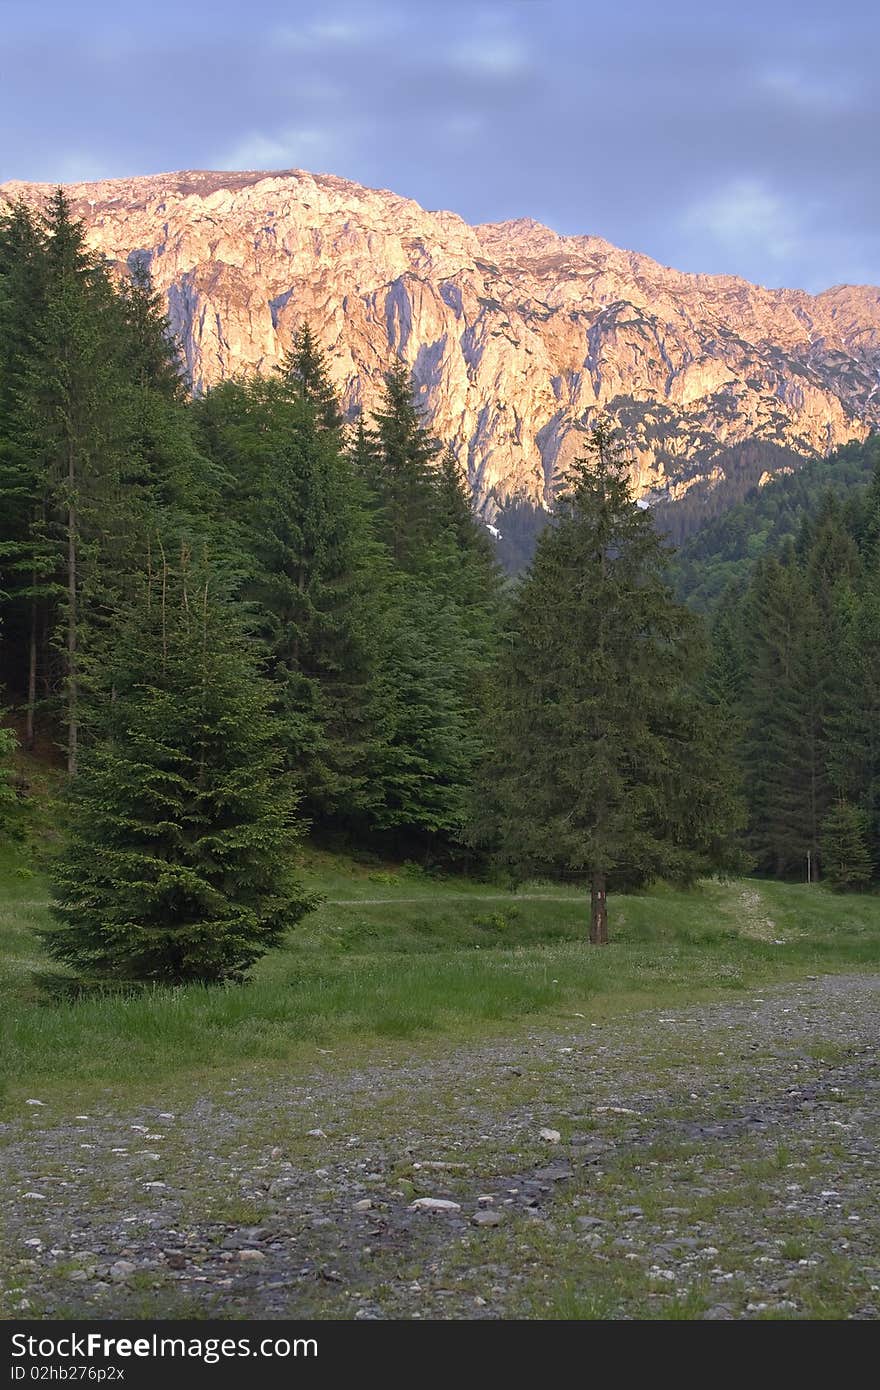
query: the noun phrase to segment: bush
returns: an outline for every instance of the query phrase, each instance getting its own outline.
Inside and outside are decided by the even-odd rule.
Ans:
[[[485,930],[495,932],[504,932],[512,929],[522,914],[517,908],[510,908],[505,910],[499,910],[477,916],[473,920],[473,926]]]

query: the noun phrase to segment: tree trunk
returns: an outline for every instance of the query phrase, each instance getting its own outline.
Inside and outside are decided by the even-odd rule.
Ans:
[[[52,655],[50,639],[50,620],[48,610],[48,606],[44,604],[40,616],[40,629],[38,659],[37,664],[38,684],[41,688],[43,698],[47,700],[51,698],[52,693]]]
[[[35,716],[37,673],[37,621],[38,611],[36,598],[32,598],[31,606],[29,644],[29,662],[25,746],[28,751],[33,750],[35,739]],[[35,578],[31,581],[35,585]]]
[[[607,905],[606,900],[606,878],[604,873],[594,873],[591,880],[591,904],[590,943],[594,945],[603,945],[608,944]]]

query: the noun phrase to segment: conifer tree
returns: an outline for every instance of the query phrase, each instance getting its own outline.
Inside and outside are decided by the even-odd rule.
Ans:
[[[127,577],[142,559],[139,537],[158,526],[167,536],[200,530],[196,513],[204,512],[205,468],[194,452],[177,350],[144,266],[135,262],[131,277],[117,284],[85,246],[83,232],[59,189],[44,220],[19,205],[0,224],[0,587],[3,591],[9,688],[26,704],[25,746],[33,745],[39,688],[45,700],[66,686],[70,767],[74,767],[81,728],[84,687],[104,661],[109,615],[126,592]]]
[[[12,757],[16,747],[16,738],[11,730],[0,725],[0,845],[18,830],[19,815],[18,800],[13,781]]]
[[[873,568],[877,566],[880,555],[880,442],[875,434],[869,442],[873,447],[877,459],[872,480],[867,489],[858,519],[856,539],[864,561]]]
[[[133,253],[129,260],[129,272],[118,285],[118,303],[123,329],[123,340],[120,353],[120,367],[128,382],[170,400],[182,401],[186,399],[188,384],[181,364],[180,345],[173,336],[162,297],[153,284],[148,261],[144,256]]]
[[[865,812],[843,800],[839,800],[830,809],[823,821],[821,843],[824,876],[836,891],[863,891],[869,886],[874,869],[868,844],[868,818]]]
[[[705,653],[697,620],[673,600],[667,581],[668,556],[647,512],[637,507],[630,491],[624,447],[601,420],[588,438],[586,456],[574,465],[553,525],[540,537],[533,565],[516,596],[500,665],[495,719],[498,732],[487,777],[490,814],[477,836],[498,838],[501,856],[522,876],[535,871],[584,876],[591,885],[590,942],[607,942],[606,888],[663,876],[686,881],[725,858],[736,823],[735,800],[722,749],[712,744],[718,728],[702,712],[695,693]]]
[[[237,980],[309,909],[310,901],[291,874],[291,854],[296,842],[292,794],[278,773],[277,728],[269,710],[271,691],[258,670],[234,609],[213,591],[210,573],[184,559],[174,571],[164,564],[145,582],[144,593],[119,624],[113,667],[108,670],[99,732],[83,753],[78,775],[71,784],[67,843],[55,869],[54,924],[43,933],[49,953],[85,979],[168,983]]]
[[[818,605],[824,619],[832,613],[835,588],[841,583],[852,584],[858,581],[862,567],[857,545],[846,524],[844,510],[834,492],[827,492],[821,501],[816,516],[808,520],[801,530],[799,548],[808,581],[812,590],[814,603]]]
[[[728,719],[740,719],[742,702],[748,678],[742,614],[743,595],[738,588],[730,588],[721,598],[709,624],[710,652],[704,683],[705,694],[710,703],[721,708]]]
[[[439,602],[435,591],[425,583],[392,573],[385,582],[385,605],[377,631],[378,661],[371,711],[376,737],[371,753],[371,782],[377,794],[369,823],[385,837],[385,844],[398,854],[448,849],[459,840],[467,819],[470,789],[482,749],[481,674],[487,655],[467,633],[455,605]]]
[[[301,789],[303,814],[321,828],[359,824],[376,794],[368,785],[370,691],[376,636],[376,579],[362,487],[344,455],[340,430],[328,426],[328,403],[316,404],[295,380],[256,380],[225,384],[209,393],[201,408],[207,446],[231,474],[223,513],[236,515],[241,596],[252,613],[252,628],[264,644],[267,669],[276,686],[276,709],[288,767]],[[312,364],[322,376],[322,362],[316,355]]]
[[[409,573],[418,573],[423,567],[436,533],[436,460],[441,446],[425,429],[421,412],[415,404],[413,382],[406,365],[401,361],[394,364],[386,375],[384,399],[380,409],[373,414],[374,427],[366,455],[367,481],[373,490],[378,507],[377,530],[399,568]]]
[[[86,248],[82,226],[74,220],[62,189],[55,191],[47,215],[46,304],[23,392],[26,399],[22,435],[35,475],[46,479],[48,499],[42,536],[55,546],[63,587],[63,626],[64,680],[69,772],[76,771],[81,716],[82,598],[85,583],[97,579],[93,564],[101,553],[95,536],[125,530],[117,512],[124,500],[118,485],[120,460],[124,452],[125,428],[122,381],[117,369],[119,336],[115,296],[105,269]]]
[[[780,559],[772,557],[756,566],[745,609],[749,678],[744,700],[746,724],[744,755],[747,794],[750,808],[749,843],[760,867],[779,875],[801,875],[809,853],[813,874],[818,875],[820,826],[831,794],[825,774],[825,735],[823,719],[826,695],[817,657],[819,638],[817,618],[808,584],[790,546]]]
[[[3,648],[5,683],[26,706],[25,746],[30,749],[34,743],[38,677],[38,649],[51,626],[47,614],[57,592],[55,551],[45,532],[49,480],[28,445],[26,385],[34,369],[38,335],[46,310],[47,282],[47,254],[45,238],[35,215],[20,200],[0,220],[0,604],[5,638]]]
[[[291,347],[285,354],[279,369],[283,378],[293,387],[297,394],[312,406],[317,424],[327,430],[338,431],[342,428],[343,420],[337,395],[331,381],[325,355],[312,332],[310,324],[306,321],[296,333]]]
[[[834,702],[827,717],[828,741],[827,767],[829,780],[839,798],[865,811],[870,859],[875,865],[880,864],[880,574],[870,569],[858,589],[842,588],[837,591],[835,629],[838,640],[835,654],[837,677]]]
[[[365,481],[374,476],[376,459],[376,448],[374,440],[364,423],[362,414],[351,433],[351,442],[348,455],[352,467],[359,478]]]
[[[491,629],[497,625],[501,583],[501,576],[486,529],[475,516],[470,495],[452,446],[448,446],[439,460],[434,481],[434,505],[435,527],[433,541],[439,570],[445,570],[441,582],[447,595],[457,603],[466,620],[476,619],[478,634],[490,641]]]
[[[379,795],[371,822],[396,852],[450,852],[462,836],[474,771],[483,751],[487,675],[494,657],[500,604],[500,579],[472,509],[453,452],[438,463],[439,443],[429,434],[415,400],[414,384],[402,362],[387,373],[385,397],[372,431],[358,429],[353,453],[376,501],[375,528],[390,558],[378,589],[383,599],[382,622],[378,625],[376,692],[371,718],[378,735],[372,763],[372,782]]]

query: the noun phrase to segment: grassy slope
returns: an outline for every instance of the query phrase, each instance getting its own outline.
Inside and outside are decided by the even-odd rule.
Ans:
[[[115,1087],[201,1084],[234,1071],[290,1064],[319,1045],[345,1049],[432,1033],[441,1036],[514,1031],[523,1020],[606,1017],[609,1013],[703,996],[805,973],[880,964],[880,897],[838,898],[819,888],[763,883],[705,884],[688,894],[663,889],[611,901],[612,946],[595,952],[584,946],[585,901],[573,892],[550,885],[532,885],[518,897],[488,885],[367,869],[315,854],[305,866],[305,876],[327,899],[283,948],[265,958],[247,987],[166,990],[62,1004],[41,1003],[31,976],[46,965],[35,934],[47,912],[45,884],[7,854],[0,863],[0,1088],[9,1098]]]

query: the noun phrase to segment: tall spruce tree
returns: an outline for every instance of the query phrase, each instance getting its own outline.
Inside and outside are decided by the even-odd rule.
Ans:
[[[446,594],[457,603],[466,620],[473,620],[481,636],[488,641],[497,624],[502,578],[487,531],[475,515],[469,491],[451,444],[443,453],[437,466],[434,481],[434,525],[433,548],[437,556],[438,571],[446,571],[437,577]]]
[[[385,846],[396,854],[447,854],[459,841],[467,819],[470,789],[482,749],[481,679],[487,657],[485,649],[468,634],[455,604],[444,604],[429,584],[390,572],[383,587],[384,605],[376,633],[378,657],[371,712],[376,738],[371,751],[370,776],[377,798],[369,820]]]
[[[822,720],[825,693],[818,680],[816,655],[817,627],[809,587],[791,546],[779,558],[771,557],[756,567],[744,610],[747,646],[748,683],[744,698],[746,726],[743,749],[747,795],[750,809],[748,838],[759,867],[781,876],[802,874],[809,853],[813,873],[818,873],[820,825],[827,801]]]
[[[58,592],[56,552],[46,533],[49,485],[45,470],[29,445],[27,425],[27,385],[34,372],[38,338],[46,311],[48,266],[46,240],[36,215],[19,200],[0,220],[0,608],[4,632],[2,680],[17,700],[26,703],[24,746],[32,748],[35,740],[40,648],[45,650],[51,625],[48,614]],[[44,661],[44,681],[49,680]]]
[[[39,695],[49,714],[60,690],[66,695],[70,764],[74,768],[83,712],[82,692],[104,660],[110,614],[126,593],[127,577],[142,559],[140,537],[157,526],[168,536],[197,532],[210,482],[193,446],[177,349],[145,268],[136,260],[130,277],[117,282],[86,248],[83,232],[59,189],[43,219],[19,204],[0,223],[0,584],[5,632],[6,681],[15,701],[26,705],[25,746],[33,745]]]
[[[313,409],[317,424],[327,430],[338,431],[342,429],[343,419],[338,398],[331,381],[325,355],[313,333],[307,320],[296,333],[291,346],[284,355],[279,369],[282,376],[301,398],[305,400]]]
[[[705,656],[698,621],[674,600],[667,582],[668,556],[647,512],[638,508],[631,494],[624,447],[601,420],[587,441],[586,456],[574,465],[552,526],[540,538],[533,564],[516,596],[500,665],[495,716],[497,736],[487,777],[490,815],[475,833],[482,838],[498,837],[501,856],[519,873],[552,872],[585,877],[591,885],[590,942],[607,942],[607,889],[664,875],[684,882],[724,860],[737,820],[731,775],[716,739],[718,727],[695,694]]]
[[[429,434],[416,400],[415,386],[402,362],[388,372],[384,399],[372,431],[358,430],[352,455],[373,496],[375,528],[388,556],[377,587],[383,604],[377,630],[377,671],[371,720],[378,736],[373,753],[371,779],[378,795],[371,823],[394,853],[449,854],[459,843],[467,817],[469,792],[483,747],[487,676],[496,648],[501,583],[480,527],[474,518],[454,454],[439,460],[441,445]]]
[[[236,611],[213,591],[209,572],[184,560],[173,570],[161,564],[118,626],[114,665],[107,670],[99,733],[83,751],[78,775],[71,784],[67,843],[54,872],[54,923],[42,934],[50,954],[86,979],[168,983],[237,980],[309,909],[310,901],[291,873],[291,855],[297,836],[292,795],[278,771],[277,726],[269,711],[271,693],[242,634]]]
[[[395,363],[386,374],[384,398],[380,407],[373,415],[374,427],[369,435],[369,446],[364,452],[366,479],[372,489],[378,507],[377,530],[399,568],[408,573],[419,573],[436,535],[437,517],[436,461],[441,445],[426,430],[422,414],[415,402],[414,384],[406,365],[401,361]]]
[[[162,296],[154,287],[147,257],[143,254],[133,253],[129,260],[128,274],[121,279],[118,288],[118,304],[123,324],[123,342],[120,354],[120,366],[128,381],[134,385],[150,390],[167,399],[182,401],[187,397],[188,383],[182,368],[180,346],[173,336]]]
[[[353,828],[361,823],[377,793],[369,786],[370,704],[377,608],[375,560],[361,484],[345,456],[339,428],[329,426],[328,402],[315,403],[294,373],[286,378],[226,383],[212,391],[199,406],[206,448],[229,475],[229,487],[220,497],[224,515],[234,515],[240,594],[252,615],[252,629],[264,644],[267,670],[273,681],[287,768],[295,775],[302,794],[302,813],[320,830]]]
[[[870,884],[874,868],[868,843],[869,829],[867,813],[846,801],[840,800],[831,807],[823,822],[821,843],[824,875],[836,891],[864,891]]]
[[[75,221],[63,190],[55,191],[47,213],[46,302],[22,391],[24,403],[21,438],[36,477],[45,480],[47,499],[39,536],[56,549],[58,569],[63,585],[61,645],[69,772],[76,771],[81,716],[83,593],[87,583],[100,588],[100,555],[106,544],[98,538],[125,533],[121,516],[126,500],[119,487],[119,472],[126,434],[122,379],[118,371],[119,321],[114,291],[104,267],[85,246],[83,227]]]
[[[827,769],[829,781],[839,799],[861,809],[867,817],[867,839],[870,859],[874,865],[880,864],[880,572],[869,569],[858,588],[841,587],[837,592],[835,630],[838,639],[834,654],[836,676],[835,697],[827,717],[828,745]]]

